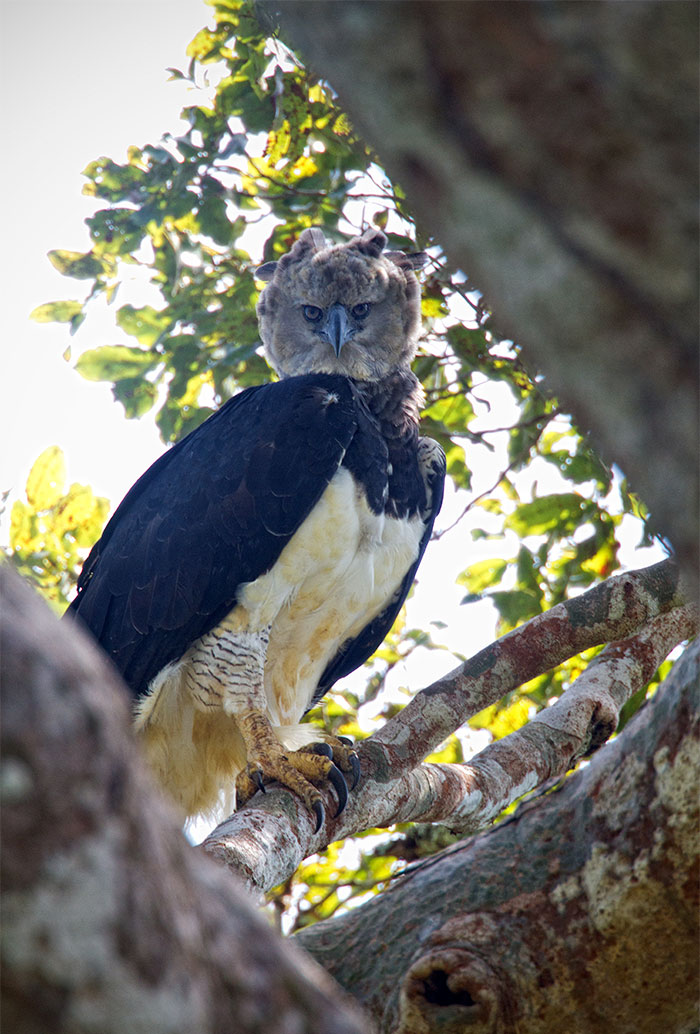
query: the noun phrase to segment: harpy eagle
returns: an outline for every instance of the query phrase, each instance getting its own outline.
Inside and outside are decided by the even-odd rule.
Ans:
[[[318,787],[332,781],[342,810],[348,793],[341,770],[357,778],[357,757],[348,746],[299,720],[334,684],[366,661],[384,639],[405,600],[428,541],[442,498],[446,459],[438,444],[417,434],[422,387],[410,368],[420,330],[420,289],[414,273],[424,256],[384,251],[386,237],[374,229],[344,244],[329,246],[319,229],[308,229],[282,259],[262,265],[256,275],[267,283],[257,307],[265,354],[281,380],[245,389],[154,463],[128,492],[85,562],[70,611],[82,620],[112,659],[135,696],[135,727],[158,779],[189,817],[232,805],[234,786],[239,804],[273,778],[301,795],[320,827],[324,814]]]

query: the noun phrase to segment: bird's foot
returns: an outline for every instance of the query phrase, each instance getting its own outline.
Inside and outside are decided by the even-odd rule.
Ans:
[[[316,818],[315,833],[320,829],[325,817],[325,811],[318,786],[333,785],[338,799],[336,817],[344,810],[349,792],[343,771],[351,775],[351,789],[355,786],[359,777],[359,761],[350,741],[345,738],[330,738],[330,742],[322,742],[310,745],[295,751],[287,751],[276,737],[266,716],[256,710],[237,716],[237,722],[247,746],[249,762],[236,781],[236,796],[239,807],[245,803],[259,790],[265,792],[266,783],[277,781],[297,794]]]
[[[360,761],[352,740],[344,736],[333,736],[326,734],[322,743],[315,743],[301,750],[324,752],[332,759],[334,763],[349,779],[349,787],[350,791],[354,790],[360,780]],[[329,754],[326,748],[331,748]]]

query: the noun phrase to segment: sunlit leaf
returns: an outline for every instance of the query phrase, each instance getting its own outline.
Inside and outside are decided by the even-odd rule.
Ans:
[[[64,610],[75,586],[80,568],[89,548],[99,536],[108,514],[109,506],[107,499],[95,496],[89,487],[73,484],[64,495],[65,463],[62,451],[55,445],[45,450],[33,464],[26,484],[26,500],[16,500],[11,510],[9,536],[9,558],[18,571],[38,588],[58,614]]]
[[[76,363],[76,369],[87,381],[110,381],[117,382],[121,380],[144,374],[159,362],[159,357],[150,352],[126,346],[104,346],[86,351],[81,355]]]
[[[26,493],[29,504],[37,510],[45,510],[53,507],[63,493],[66,474],[65,462],[62,450],[56,446],[51,446],[42,452],[32,466],[26,485]]]
[[[590,504],[580,495],[574,492],[554,494],[541,497],[531,502],[519,504],[511,515],[506,518],[505,526],[520,536],[539,535],[558,529],[563,534],[573,531],[581,522],[582,518],[590,509]]]
[[[155,344],[158,339],[170,324],[170,318],[166,313],[158,311],[147,305],[137,309],[127,303],[119,309],[116,316],[118,325],[127,333],[137,338],[144,346],[149,347]]]
[[[481,729],[486,729],[493,735],[494,739],[499,739],[512,733],[523,727],[531,718],[532,704],[526,699],[518,698],[505,708],[498,705],[493,705],[480,712],[469,720],[469,724],[472,728]]]
[[[483,593],[485,589],[489,588],[499,582],[509,563],[504,559],[487,559],[471,565],[457,577],[457,583],[464,586],[473,594],[477,595]]]
[[[105,267],[104,262],[97,259],[91,254],[62,250],[53,250],[48,253],[49,260],[59,272],[65,275],[80,279],[92,279],[104,271]]]
[[[30,319],[43,323],[56,322],[68,323],[82,311],[82,303],[72,300],[63,300],[40,305],[30,312]]]

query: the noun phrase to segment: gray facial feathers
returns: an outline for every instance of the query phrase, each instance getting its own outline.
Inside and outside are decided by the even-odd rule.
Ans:
[[[423,253],[413,255],[384,250],[388,239],[379,229],[372,229],[344,244],[334,245],[327,242],[317,227],[303,232],[290,251],[275,262],[264,263],[255,274],[267,284],[260,297],[257,309],[262,339],[269,361],[282,377],[310,373],[338,373],[363,382],[381,379],[400,368],[407,368],[414,357],[421,329],[420,308],[420,287],[413,272],[426,261]],[[332,308],[342,306],[345,341],[338,351],[327,335],[322,332]]]

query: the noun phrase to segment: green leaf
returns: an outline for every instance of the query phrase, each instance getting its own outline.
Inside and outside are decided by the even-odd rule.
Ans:
[[[163,332],[171,326],[171,317],[167,311],[158,311],[147,305],[137,309],[127,303],[119,309],[116,317],[118,325],[127,333],[137,338],[144,346],[151,347],[156,343]]]
[[[535,594],[522,590],[507,591],[497,591],[487,594],[494,603],[502,619],[510,629],[541,613],[541,608],[539,600]]]
[[[462,393],[454,392],[443,398],[427,408],[423,415],[423,419],[430,421],[437,425],[442,425],[448,433],[463,432],[467,427],[474,414],[472,405],[468,398]]]
[[[29,504],[37,510],[47,510],[54,506],[63,493],[66,475],[65,460],[62,450],[57,446],[51,446],[43,451],[34,463],[29,474],[26,485],[26,494]]]
[[[198,212],[200,227],[203,233],[210,237],[219,244],[226,245],[231,242],[233,227],[227,213],[226,203],[221,197],[209,196],[200,204]]]
[[[567,480],[580,484],[592,480],[599,484],[603,492],[608,492],[611,481],[611,475],[609,471],[594,453],[589,450],[571,454],[566,450],[556,450],[544,454],[544,459],[556,466]]]
[[[158,394],[157,386],[148,381],[138,377],[125,377],[114,383],[112,391],[115,399],[123,405],[127,419],[139,418],[151,409],[157,400]]]
[[[506,518],[505,527],[513,531],[520,537],[546,534],[556,529],[563,535],[571,532],[588,518],[592,505],[577,493],[561,493],[541,497],[531,502],[518,505],[513,513]]]
[[[34,309],[30,314],[30,319],[44,323],[54,322],[69,323],[77,316],[82,313],[82,303],[73,300],[60,301],[42,304]]]
[[[532,554],[525,546],[521,546],[517,559],[517,571],[518,587],[526,590],[530,592],[537,598],[541,600],[543,595],[539,580],[539,567],[536,563]]]
[[[501,559],[486,559],[471,565],[457,577],[457,584],[465,586],[471,594],[478,596],[488,588],[499,582],[508,566],[508,561]]]
[[[511,734],[524,726],[529,719],[532,706],[528,700],[523,698],[517,698],[505,707],[498,704],[487,707],[469,720],[470,727],[477,729],[488,729],[496,740]]]
[[[76,369],[87,381],[119,381],[139,375],[143,376],[161,361],[157,354],[126,346],[104,346],[86,351],[79,358],[76,364]]]
[[[61,274],[79,279],[93,279],[105,271],[105,264],[91,253],[84,253],[62,250],[53,250],[48,253],[48,257],[52,264]]]

